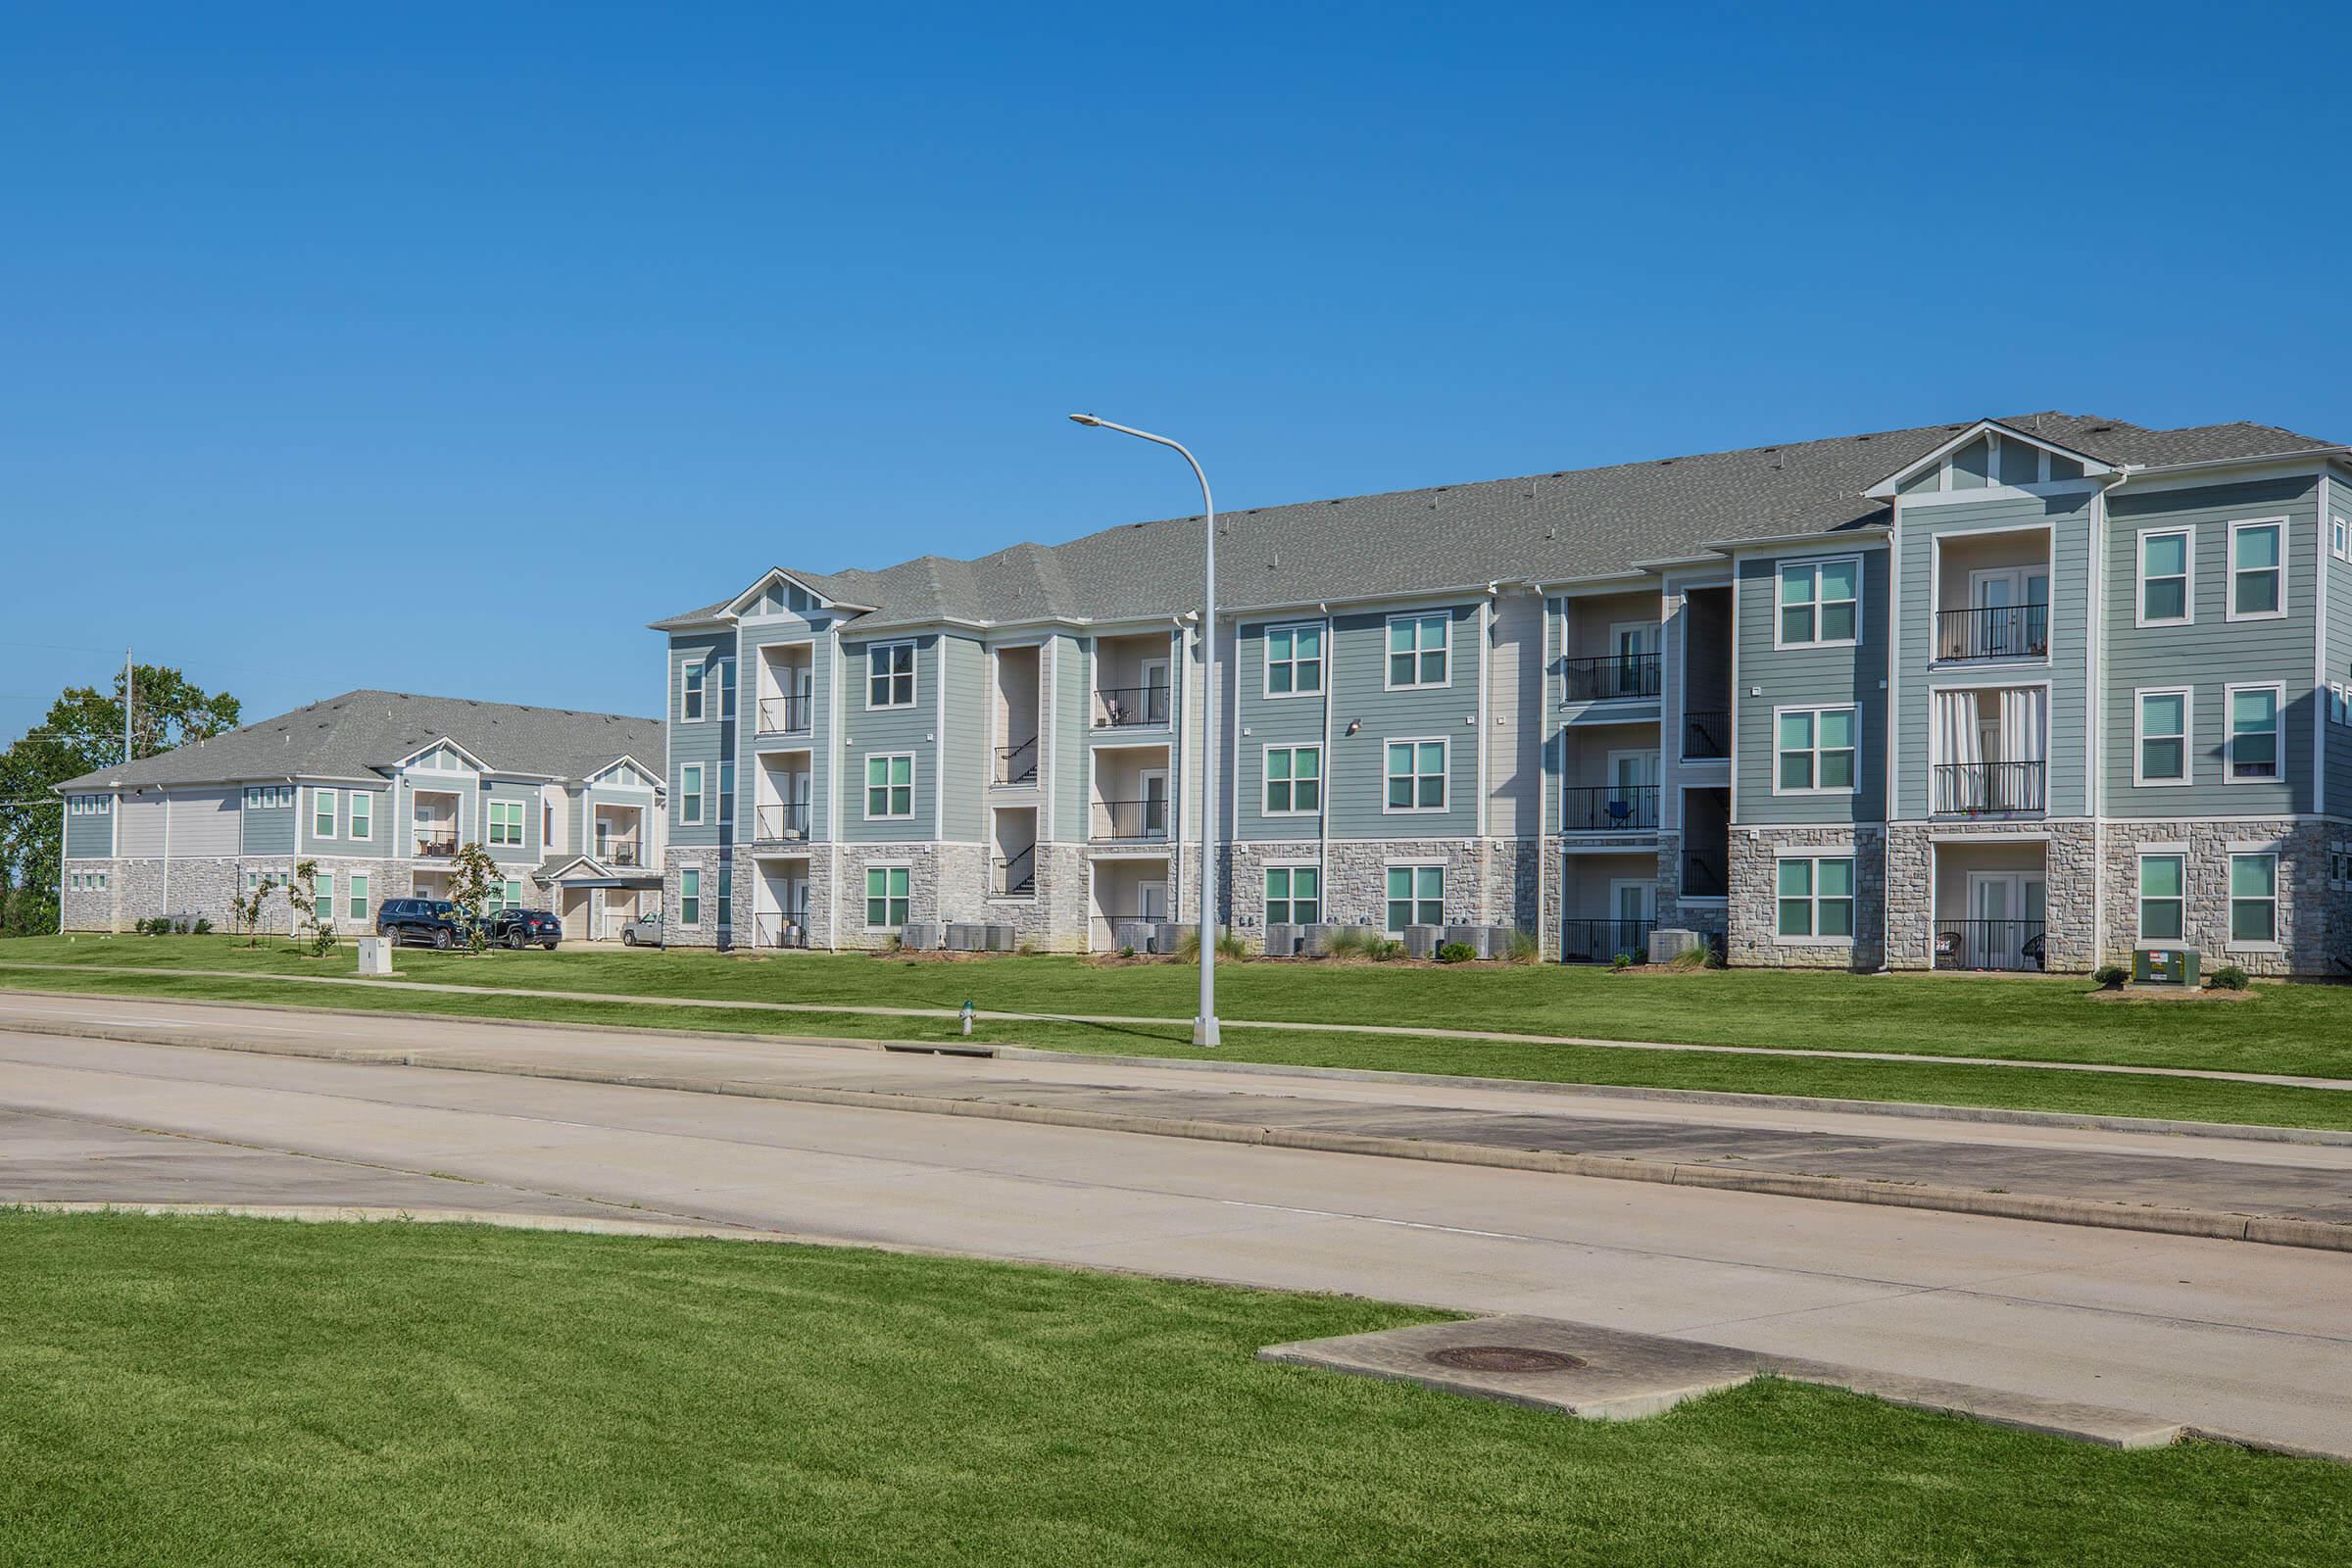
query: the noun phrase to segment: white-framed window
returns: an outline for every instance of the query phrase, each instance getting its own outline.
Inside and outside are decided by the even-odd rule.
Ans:
[[[2135,690],[2135,714],[2134,784],[2141,786],[2186,785],[2191,782],[2190,737],[2192,724],[2193,693],[2189,687]]]
[[[690,660],[681,666],[682,683],[680,709],[682,722],[702,722],[705,716],[705,688],[707,669],[703,660]]]
[[[915,644],[910,641],[870,645],[867,650],[868,672],[867,709],[901,708],[911,706],[916,702]]]
[[[339,791],[315,787],[313,791],[313,837],[327,841],[336,838],[339,813]]]
[[[721,824],[732,823],[735,813],[735,762],[731,760],[722,760],[717,763],[718,781],[717,819]]]
[[[271,785],[246,788],[245,803],[249,808],[282,808],[293,805],[294,788],[289,785]]]
[[[870,754],[866,760],[865,818],[870,819],[907,818],[913,816],[913,755],[909,753]]]
[[[728,656],[717,661],[719,695],[719,716],[722,721],[732,722],[736,716],[736,660]]]
[[[1263,748],[1264,798],[1263,815],[1316,814],[1320,809],[1320,746],[1313,745]]]
[[[1391,935],[1400,935],[1408,925],[1442,926],[1444,922],[1445,868],[1438,864],[1393,864],[1386,867],[1385,930]]]
[[[372,839],[372,796],[369,792],[353,790],[348,797],[348,838],[354,841],[365,842]]]
[[[492,847],[521,847],[525,841],[525,805],[522,801],[494,799],[488,803],[489,826],[489,842]]]
[[[1269,698],[1320,695],[1324,688],[1323,625],[1317,622],[1267,627],[1264,634],[1265,661],[1264,695]]]
[[[85,795],[69,796],[69,814],[90,815],[107,814],[111,811],[112,797],[101,795]]]
[[[1449,641],[1450,612],[1437,612],[1393,615],[1388,618],[1386,689],[1393,690],[1449,685]]]
[[[2185,857],[2179,853],[2141,853],[2138,858],[2138,899],[2137,937],[2144,942],[2180,942],[2185,938]]]
[[[1449,741],[1435,738],[1395,740],[1386,743],[1386,786],[1384,809],[1389,812],[1440,812],[1447,809]]]
[[[1858,643],[1861,560],[1857,556],[1780,564],[1777,575],[1776,649],[1850,645]]]
[[[1859,710],[1851,705],[1839,707],[1775,710],[1776,755],[1774,794],[1851,794],[1858,790]]]
[[[2231,853],[2229,863],[2230,922],[2230,944],[2264,945],[2278,942],[2277,900],[2278,857],[2275,852]]]
[[[699,926],[701,910],[701,869],[697,866],[681,867],[680,879],[679,918],[682,926],[690,927]]]
[[[363,872],[352,872],[347,879],[347,917],[354,922],[364,923],[368,918],[369,906],[369,874]]]
[[[2226,780],[2232,783],[2277,781],[2283,777],[2281,715],[2285,692],[2281,683],[2226,687],[2226,710],[2228,733]]]
[[[888,930],[902,929],[909,920],[910,868],[904,865],[868,866],[865,873],[866,908],[867,929]]]
[[[1321,921],[1320,867],[1312,865],[1271,865],[1265,870],[1265,923],[1314,925]]]
[[[2337,559],[2352,562],[2352,521],[2348,521],[2346,517],[2338,515],[2331,518],[2330,553]]]
[[[2230,597],[2227,618],[2230,620],[2278,618],[2286,615],[2284,553],[2285,518],[2233,520],[2230,525]]]
[[[335,913],[335,879],[332,870],[323,870],[317,873],[313,885],[313,920],[319,925],[332,925]]]
[[[701,825],[704,819],[704,763],[683,763],[680,772],[679,807],[679,820],[681,825]]]
[[[2141,627],[2193,624],[2194,530],[2190,527],[2145,529],[2137,535],[2137,565],[2138,583],[2134,624]]]
[[[1777,863],[1777,938],[1785,942],[1850,942],[1854,932],[1854,860],[1850,855],[1782,857]]]

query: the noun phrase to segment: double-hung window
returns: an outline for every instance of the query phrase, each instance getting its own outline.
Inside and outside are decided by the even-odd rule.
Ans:
[[[1841,558],[1824,561],[1783,563],[1778,573],[1778,645],[1784,647],[1849,645],[1858,641],[1859,558]]]
[[[2342,516],[2334,516],[2331,523],[2330,552],[2336,559],[2352,561],[2352,523]]]
[[[313,792],[314,816],[313,837],[319,839],[334,839],[337,835],[339,808],[339,791],[316,787]]]
[[[2139,691],[2136,702],[2136,728],[2135,785],[2186,784],[2190,781],[2189,741],[2191,691],[2186,688]]]
[[[334,876],[330,870],[317,873],[312,890],[313,897],[312,921],[315,927],[332,926],[334,918]]]
[[[1390,741],[1386,746],[1386,810],[1391,811],[1443,811],[1446,808],[1448,742],[1442,740]]]
[[[2138,624],[2142,626],[2187,624],[2193,621],[2192,568],[2194,531],[2184,528],[2143,531],[2138,536]]]
[[[682,722],[701,722],[705,716],[705,696],[706,666],[704,662],[697,660],[685,663],[682,667],[681,717]]]
[[[1266,697],[1278,697],[1320,694],[1323,689],[1323,627],[1318,623],[1268,627],[1264,640],[1266,662],[1264,691]]]
[[[1316,924],[1320,920],[1319,868],[1312,866],[1270,866],[1265,873],[1265,919],[1267,924]]]
[[[2138,857],[2138,939],[2153,942],[2178,942],[2184,938],[2184,857],[2175,853],[2150,853]]]
[[[1264,814],[1310,814],[1320,810],[1320,748],[1316,746],[1267,747],[1264,753]]]
[[[680,870],[679,917],[681,925],[691,927],[700,925],[701,902],[701,872],[699,867],[688,866]]]
[[[872,709],[910,707],[915,701],[915,645],[910,642],[872,645],[867,651],[868,664],[867,708]]]
[[[905,866],[875,866],[867,868],[865,875],[866,903],[866,926],[872,929],[901,929],[908,922],[910,870]]]
[[[704,763],[688,763],[682,765],[680,773],[679,804],[679,823],[683,826],[701,825],[704,819]]]
[[[370,841],[372,836],[372,794],[356,790],[350,793],[348,800],[348,837],[354,841]]]
[[[368,914],[369,885],[369,874],[362,872],[352,872],[347,879],[348,898],[347,908],[348,918],[355,922],[365,922]]]
[[[1784,939],[1850,939],[1854,931],[1854,861],[1849,856],[1833,857],[1790,857],[1780,858],[1777,864],[1778,936]]]
[[[2274,618],[2284,614],[2283,519],[2267,519],[2256,521],[2234,521],[2230,526],[2230,577],[2229,619]]]
[[[494,800],[489,803],[489,826],[490,844],[494,847],[520,847],[524,842],[524,802],[510,800]]]
[[[870,755],[866,760],[866,802],[865,814],[867,818],[905,818],[913,815],[912,793],[913,758],[911,754]]]
[[[1388,622],[1388,662],[1386,685],[1390,689],[1446,686],[1449,682],[1449,612],[1392,616]]]
[[[2274,853],[2248,853],[2230,856],[2230,941],[2233,943],[2273,943],[2277,941],[2277,885],[2278,856]]]
[[[2226,691],[2229,725],[2227,778],[2232,782],[2271,781],[2282,777],[2280,718],[2283,687],[2276,685],[2230,687]]]
[[[723,824],[734,821],[735,764],[732,760],[722,760],[717,764],[718,780],[717,820]]]
[[[1788,710],[1778,712],[1776,723],[1778,752],[1774,793],[1852,793],[1858,786],[1858,714],[1853,707]]]
[[[1444,924],[1444,867],[1435,865],[1391,866],[1386,869],[1386,931],[1392,935],[1400,935],[1408,925],[1440,926]]]

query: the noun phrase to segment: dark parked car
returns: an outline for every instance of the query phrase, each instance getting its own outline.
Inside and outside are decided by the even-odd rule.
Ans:
[[[466,941],[466,929],[461,913],[450,901],[408,898],[387,900],[380,906],[376,920],[376,934],[402,942],[425,943],[438,949],[449,949]]]
[[[517,950],[534,944],[552,951],[556,949],[564,933],[560,920],[549,911],[518,908],[505,908],[489,915],[484,919],[490,941]]]

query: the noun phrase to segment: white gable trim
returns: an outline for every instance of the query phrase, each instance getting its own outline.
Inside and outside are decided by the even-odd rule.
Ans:
[[[582,783],[591,786],[623,765],[631,767],[645,782],[641,787],[659,792],[662,779],[662,770],[651,767],[629,754],[622,754],[586,776]]]
[[[2073,449],[1997,420],[1980,419],[1945,442],[1867,489],[1863,494],[1870,499],[1891,499],[1901,483],[1926,466],[1938,464],[1963,447],[1987,433],[2029,445],[2082,464],[2086,477],[2114,473],[2114,466]]]
[[[444,747],[451,749],[470,763],[476,772],[486,774],[493,771],[490,764],[449,736],[444,735],[418,748],[398,760],[394,766],[401,769],[411,768],[418,759]]]
[[[776,567],[768,570],[729,602],[717,614],[724,616],[739,616],[746,605],[757,598],[770,585],[779,581],[790,585],[808,595],[825,609],[872,612],[878,607],[856,605],[832,600],[805,580],[784,568]]]

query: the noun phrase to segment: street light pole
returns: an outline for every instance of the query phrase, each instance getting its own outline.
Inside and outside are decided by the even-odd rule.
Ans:
[[[1215,1048],[1221,1043],[1214,1000],[1215,919],[1216,777],[1219,764],[1217,722],[1215,512],[1209,484],[1200,464],[1188,448],[1171,438],[1076,413],[1068,417],[1081,425],[1111,430],[1171,449],[1184,458],[1200,485],[1204,511],[1204,602],[1201,620],[1203,684],[1199,926],[1200,998],[1193,1042],[1197,1047]]]

